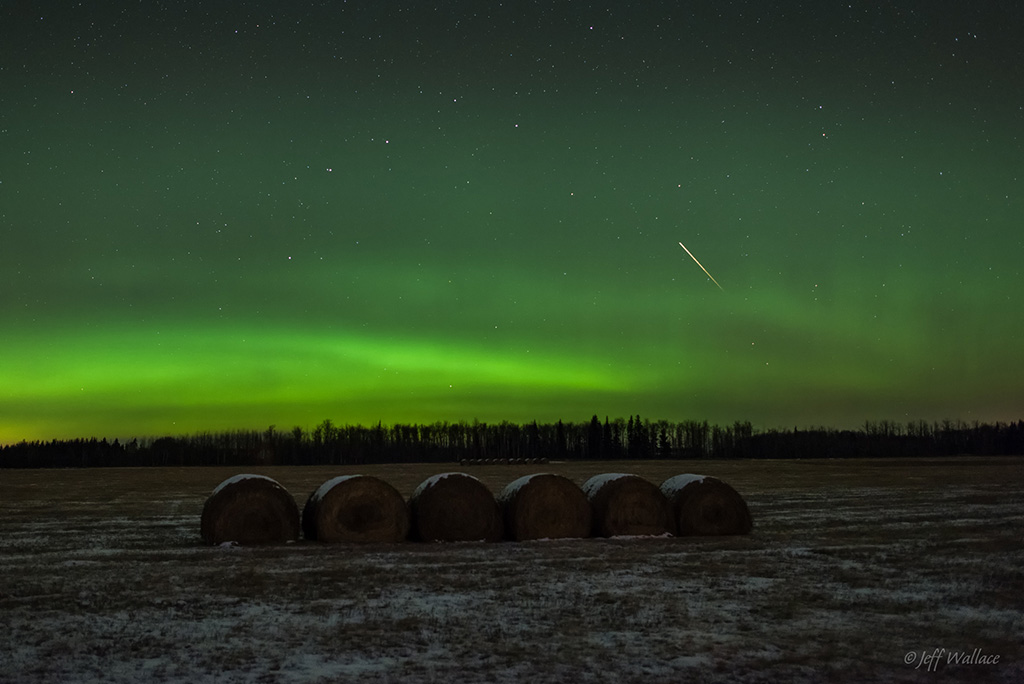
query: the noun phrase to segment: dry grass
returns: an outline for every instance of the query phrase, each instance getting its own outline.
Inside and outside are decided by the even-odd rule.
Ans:
[[[610,473],[597,475],[586,481],[581,487],[591,503],[593,515],[593,535],[602,537],[625,536],[645,536],[668,535],[673,531],[672,517],[668,501],[655,484],[635,474]]]
[[[240,474],[221,483],[206,500],[201,516],[201,537],[207,544],[217,544],[227,542],[245,544],[262,544],[283,543],[296,540],[299,535],[299,514],[293,496],[275,480],[264,476]]]
[[[308,496],[302,515],[302,526],[305,539],[331,543],[346,543],[395,542],[407,540],[410,526],[410,518],[406,501],[390,484],[376,477],[364,475],[349,475],[332,478]]]
[[[492,491],[476,478],[468,474],[457,472],[438,473],[428,478],[415,489],[409,500],[410,516],[414,539],[432,542],[500,541],[503,533],[501,513]]]
[[[504,519],[506,539],[520,541],[543,539],[585,538],[591,536],[592,520],[592,510],[589,502],[580,488],[568,478],[551,473],[538,473],[514,480],[506,486],[498,496]]]
[[[683,472],[702,472],[726,480],[747,500],[756,525],[748,536],[633,539],[590,539],[494,544],[296,544],[228,549],[201,545],[198,518],[210,489],[237,471],[216,468],[49,471],[4,471],[0,480],[0,642],[0,682],[452,681],[631,682],[719,681],[1014,682],[1023,680],[1024,556],[1019,534],[1024,524],[1024,471],[1020,459],[971,458],[918,461],[682,462],[550,464],[548,469],[581,484],[597,473],[628,470],[656,483]],[[444,466],[361,466],[357,472],[378,476],[407,496],[426,477],[444,470]],[[309,492],[344,468],[268,468],[260,470],[294,492]],[[535,466],[479,466],[473,471],[494,493]],[[995,665],[949,663],[948,653],[976,649],[1001,658]],[[937,649],[946,649],[933,673],[914,666]]]
[[[752,528],[752,521],[748,506],[739,493],[727,483],[715,477],[689,474],[682,474],[665,480],[660,489],[668,500],[672,513],[675,533],[680,536],[704,535],[709,536],[740,534],[749,534]]]

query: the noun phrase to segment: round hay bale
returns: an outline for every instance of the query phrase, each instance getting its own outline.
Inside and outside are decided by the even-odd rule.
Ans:
[[[410,500],[410,509],[412,528],[415,537],[423,541],[499,541],[502,537],[502,521],[499,507],[492,493],[479,479],[464,473],[450,472],[433,476],[422,482],[414,492]]]
[[[217,486],[205,503],[201,517],[201,537],[206,544],[233,542],[240,544],[269,544],[293,541],[299,537],[299,512],[294,499],[283,486],[271,478],[261,475],[241,474],[227,479]]]
[[[568,478],[553,473],[539,473],[522,477],[508,484],[497,498],[502,510],[506,537],[511,540],[522,541],[535,539],[582,538],[591,536],[592,512],[590,504],[580,488]]]
[[[670,509],[667,500],[658,487],[641,477],[632,474],[611,473],[593,476],[583,485],[582,490],[591,504],[593,513],[593,535],[602,537],[625,536],[650,536],[671,534],[673,530]]]
[[[661,490],[669,502],[677,532],[679,536],[749,534],[752,529],[752,519],[747,504],[739,493],[727,483],[715,477],[690,474],[681,474],[668,479],[661,485]]]
[[[302,512],[302,527],[304,536],[308,539],[331,543],[343,543],[398,542],[406,539],[409,531],[409,516],[407,504],[400,493],[388,483],[376,477],[360,475],[338,476],[325,482],[309,496]]]

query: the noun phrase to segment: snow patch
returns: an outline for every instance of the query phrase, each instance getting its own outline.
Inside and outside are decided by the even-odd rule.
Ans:
[[[429,477],[420,484],[413,493],[412,498],[416,498],[429,488],[431,488],[441,481],[451,476],[458,476],[470,478],[479,482],[478,479],[466,473],[458,472],[445,472]]]
[[[518,491],[528,484],[532,479],[541,475],[546,475],[550,473],[536,473],[521,477],[511,482],[503,489],[498,498],[499,503],[504,503],[514,497]]]
[[[319,503],[334,487],[343,482],[352,479],[362,477],[362,475],[342,475],[331,479],[325,482],[316,490],[312,496],[312,500],[314,504]]]
[[[687,486],[695,482],[700,483],[704,481],[706,476],[688,473],[675,476],[668,479],[661,485],[661,492],[670,498]]]
[[[278,487],[282,487],[279,483],[271,478],[266,476],[255,474],[240,474],[231,477],[225,480],[216,487],[213,491],[213,495],[215,495],[226,487],[248,479],[261,479],[266,480]]]
[[[623,473],[608,473],[599,475],[592,477],[584,483],[582,489],[585,495],[590,498],[603,487],[610,482],[623,478],[636,477],[635,475]]]

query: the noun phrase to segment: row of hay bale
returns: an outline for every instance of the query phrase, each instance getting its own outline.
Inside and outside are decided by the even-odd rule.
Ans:
[[[683,536],[748,534],[753,524],[746,502],[730,485],[714,477],[686,474],[669,478],[659,487],[638,475],[615,473],[593,476],[580,487],[564,476],[550,473],[527,475],[509,483],[496,498],[480,480],[463,472],[447,472],[430,477],[417,487],[408,503],[392,485],[374,476],[350,475],[329,479],[309,495],[301,514],[291,494],[275,480],[261,475],[237,475],[222,482],[205,502],[201,519],[201,536],[205,543],[267,544],[295,541],[301,532],[306,539],[334,543],[400,542],[409,539],[424,541],[486,541],[628,536],[675,535]]]
[[[479,465],[532,465],[545,464],[549,463],[549,459],[544,457],[536,457],[532,458],[493,458],[471,459],[463,459],[459,461],[459,465],[468,465],[472,466]]]

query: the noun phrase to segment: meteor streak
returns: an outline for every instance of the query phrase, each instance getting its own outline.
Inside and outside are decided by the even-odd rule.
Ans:
[[[720,285],[708,271],[703,266],[691,252],[685,246],[682,242],[679,242],[680,245],[695,262],[708,276],[715,284],[720,290],[725,291]]]

